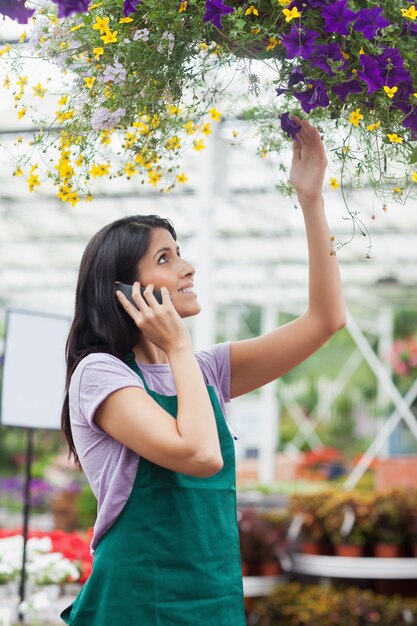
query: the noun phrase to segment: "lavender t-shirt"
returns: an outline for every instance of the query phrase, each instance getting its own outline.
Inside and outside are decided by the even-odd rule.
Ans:
[[[69,391],[69,399],[71,426],[75,446],[83,469],[98,503],[98,509],[91,549],[92,553],[102,536],[113,524],[121,512],[131,492],[135,478],[140,458],[137,454],[111,437],[94,422],[94,416],[98,407],[110,394],[119,389],[127,387],[145,388],[141,378],[119,359],[106,353],[95,353],[87,356],[79,363],[72,376]],[[225,403],[230,401],[230,342],[218,344],[207,350],[196,353],[196,357],[201,369],[206,384],[213,386],[225,416]],[[177,395],[170,364],[151,364],[137,363],[150,389],[161,395]]]

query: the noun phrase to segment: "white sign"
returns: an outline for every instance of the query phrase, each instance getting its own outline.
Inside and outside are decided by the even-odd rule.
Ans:
[[[2,425],[30,428],[60,429],[61,411],[64,395],[66,367],[65,360],[65,347],[70,325],[69,318],[49,314],[18,310],[8,310],[6,320],[6,329],[0,421]]]

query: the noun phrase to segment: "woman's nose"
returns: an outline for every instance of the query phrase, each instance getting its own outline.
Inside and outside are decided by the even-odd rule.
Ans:
[[[182,269],[181,274],[184,276],[194,276],[194,275],[196,271],[194,267],[189,263],[185,261],[183,261],[184,265]]]

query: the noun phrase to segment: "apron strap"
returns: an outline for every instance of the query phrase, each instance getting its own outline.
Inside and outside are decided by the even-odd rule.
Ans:
[[[143,374],[137,364],[133,350],[128,353],[122,359],[141,379],[144,385],[146,391],[149,392],[150,390],[143,375]]]

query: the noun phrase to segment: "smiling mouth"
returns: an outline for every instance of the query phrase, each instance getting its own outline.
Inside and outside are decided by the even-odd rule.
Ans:
[[[193,289],[194,288],[186,288],[178,290],[178,293],[183,294],[185,294],[196,295]]]

